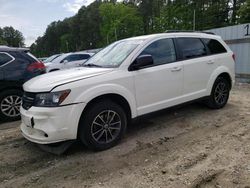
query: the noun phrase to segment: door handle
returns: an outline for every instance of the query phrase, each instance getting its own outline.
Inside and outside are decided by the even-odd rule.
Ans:
[[[181,71],[183,69],[180,67],[175,67],[170,70],[173,72]]]
[[[210,60],[206,63],[209,64],[214,64],[216,62],[212,60]]]

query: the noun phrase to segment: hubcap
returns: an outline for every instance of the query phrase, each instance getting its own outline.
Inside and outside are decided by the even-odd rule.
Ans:
[[[99,143],[102,144],[106,144],[111,142],[116,139],[119,134],[121,130],[121,119],[118,113],[115,112],[111,110],[105,110],[97,115],[94,120],[91,126],[91,134],[94,140]]]
[[[1,110],[1,112],[5,115],[9,117],[18,117],[20,115],[20,111],[21,101],[22,101],[20,96],[14,95],[10,95],[12,96],[8,96],[3,99],[0,106]]]
[[[225,83],[221,82],[216,86],[216,87],[214,95],[216,103],[221,105],[225,103],[228,97],[228,90]]]

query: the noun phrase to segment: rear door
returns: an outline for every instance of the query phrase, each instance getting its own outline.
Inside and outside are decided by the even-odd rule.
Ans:
[[[183,92],[184,96],[189,97],[191,97],[186,100],[191,100],[196,98],[201,97],[206,93],[207,84],[211,75],[213,71],[216,67],[217,66],[215,61],[209,55],[208,49],[206,47],[203,42],[200,38],[184,37],[179,37],[175,39],[180,53],[180,58],[183,62],[184,72]]]
[[[0,80],[1,82],[4,78],[4,67],[6,64],[7,63],[11,61],[12,61],[12,57],[11,57],[6,53],[0,52]]]

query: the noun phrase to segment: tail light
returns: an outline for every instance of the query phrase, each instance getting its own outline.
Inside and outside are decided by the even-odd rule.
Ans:
[[[232,55],[232,56],[232,57],[235,62],[236,58],[235,54]]]
[[[27,68],[28,71],[33,72],[38,71],[36,70],[41,70],[41,71],[45,70],[45,65],[41,62],[37,61],[39,62],[34,62],[30,64]]]

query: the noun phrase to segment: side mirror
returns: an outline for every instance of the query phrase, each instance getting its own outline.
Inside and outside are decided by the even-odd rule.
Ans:
[[[64,64],[69,62],[67,61],[69,60],[64,59],[66,60],[63,60],[59,63],[64,63]]]
[[[150,66],[153,65],[153,57],[150,55],[142,55],[136,58],[136,59],[130,67],[130,70],[138,70],[144,67]]]

